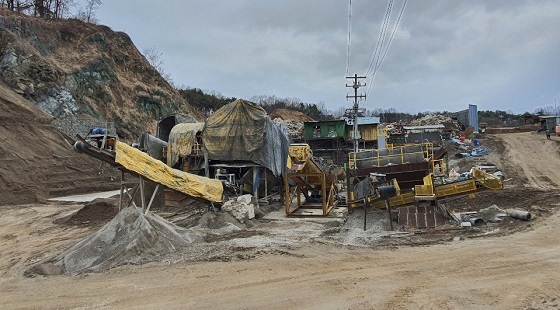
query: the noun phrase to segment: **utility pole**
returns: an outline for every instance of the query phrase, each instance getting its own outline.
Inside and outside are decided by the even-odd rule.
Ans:
[[[360,109],[359,106],[359,99],[365,99],[367,95],[358,95],[358,88],[363,87],[361,86],[366,86],[366,83],[362,84],[357,79],[365,79],[365,76],[358,76],[356,73],[354,76],[346,77],[348,79],[353,79],[352,85],[346,84],[346,87],[352,87],[354,90],[354,96],[346,95],[346,99],[354,98],[354,104],[352,109],[347,109],[347,112],[350,111],[352,112],[353,122],[353,128],[352,137],[354,149],[354,153],[358,151],[358,140],[360,137],[358,129],[358,112],[364,112],[365,110],[364,108]]]

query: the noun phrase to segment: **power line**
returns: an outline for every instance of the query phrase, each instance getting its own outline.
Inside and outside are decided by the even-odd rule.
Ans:
[[[371,91],[373,83],[375,79],[376,75],[384,60],[387,54],[394,37],[403,14],[406,7],[407,3],[408,0],[404,0],[403,4],[396,21],[394,26],[390,37],[386,47],[385,48],[380,59],[378,59],[379,61],[376,65],[374,70],[370,77],[370,81],[368,89],[366,93],[368,96]]]
[[[381,59],[379,66],[377,66],[374,72],[374,76],[383,62],[392,42],[401,19],[408,0],[405,0],[401,9],[399,13],[399,15],[395,24],[390,38],[384,53]]]
[[[385,26],[382,32],[382,37],[380,47],[378,51],[378,56],[377,54],[375,68],[379,68],[381,56],[385,47],[385,43],[387,32],[387,30],[389,26],[390,18],[392,11],[393,4],[393,0],[390,0],[389,4],[388,5],[388,12],[386,16],[385,22]]]
[[[371,74],[374,67],[374,62],[377,63],[376,58],[377,60],[378,51],[382,50],[384,38],[390,17],[391,12],[393,0],[390,0],[387,7],[383,21],[376,44],[376,46],[373,53],[365,74],[363,75],[368,76]]]

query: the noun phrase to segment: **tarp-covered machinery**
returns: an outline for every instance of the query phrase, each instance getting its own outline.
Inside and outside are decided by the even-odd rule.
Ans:
[[[166,158],[167,164],[171,167],[177,167],[184,171],[198,171],[204,169],[204,158],[201,146],[201,133],[205,123],[182,123],[174,126],[169,133]]]
[[[202,143],[207,152],[209,161],[228,162],[243,161],[257,164],[270,170],[275,177],[280,177],[286,169],[286,162],[288,154],[289,142],[287,133],[269,118],[263,108],[241,99],[224,106],[207,118],[202,137]]]

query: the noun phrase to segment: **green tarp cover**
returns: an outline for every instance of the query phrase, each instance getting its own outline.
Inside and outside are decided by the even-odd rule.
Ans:
[[[276,176],[282,175],[285,170],[289,147],[289,141],[286,131],[270,119],[262,108],[242,99],[237,100],[224,106],[207,118],[202,137],[203,144],[207,151],[209,160],[226,161],[250,161],[267,168]]]

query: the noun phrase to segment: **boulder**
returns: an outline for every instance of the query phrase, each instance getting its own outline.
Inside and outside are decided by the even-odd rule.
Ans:
[[[253,204],[248,204],[242,201],[230,200],[225,202],[222,207],[222,211],[228,212],[240,222],[245,224],[249,220],[255,218],[255,210]]]
[[[250,194],[246,194],[246,195],[239,196],[237,199],[238,202],[243,202],[247,204],[247,205],[251,205],[253,206],[255,215],[257,216],[262,214],[262,212],[260,209],[257,199]]]

